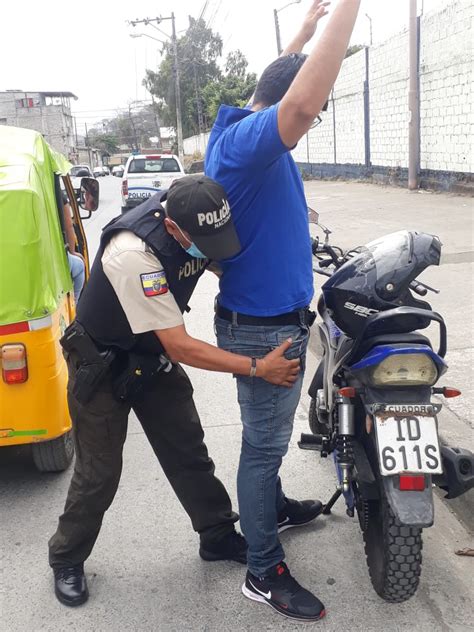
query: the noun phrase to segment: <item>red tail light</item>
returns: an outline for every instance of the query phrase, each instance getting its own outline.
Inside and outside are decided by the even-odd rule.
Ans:
[[[338,393],[344,397],[353,398],[355,397],[357,393],[355,388],[353,387],[344,387],[339,389],[338,388]]]
[[[122,195],[126,196],[127,194],[128,196],[128,182],[126,179],[122,181]]]
[[[26,357],[26,350],[23,344],[8,344],[1,347],[2,375],[4,382],[10,385],[23,383],[27,381],[28,377],[28,373]]]
[[[425,488],[425,479],[424,475],[399,475],[399,489],[402,491],[423,491]]]
[[[455,388],[451,387],[443,387],[443,394],[445,398],[450,398],[457,397],[461,395],[461,391]]]

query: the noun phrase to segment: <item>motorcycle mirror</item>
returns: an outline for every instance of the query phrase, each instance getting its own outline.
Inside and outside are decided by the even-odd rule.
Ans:
[[[308,220],[311,225],[311,223],[317,225],[319,222],[319,213],[310,207],[308,205]]]

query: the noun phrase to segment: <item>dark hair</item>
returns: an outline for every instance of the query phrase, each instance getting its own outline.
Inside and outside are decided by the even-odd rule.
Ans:
[[[254,104],[261,104],[267,107],[279,102],[284,96],[308,56],[302,53],[291,53],[291,54],[280,57],[270,64],[263,72],[257,84],[253,101]]]

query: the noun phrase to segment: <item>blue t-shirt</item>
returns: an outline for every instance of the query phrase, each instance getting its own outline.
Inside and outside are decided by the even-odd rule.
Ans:
[[[301,176],[288,148],[282,143],[277,126],[278,104],[257,112],[229,106],[221,106],[210,136],[205,162],[205,173],[223,186],[229,199],[232,216],[242,247],[241,252],[235,257],[221,262],[223,271],[220,283],[219,303],[230,310],[254,316],[273,316],[296,310],[309,304],[313,295],[313,280],[311,248],[308,224],[307,206]]]

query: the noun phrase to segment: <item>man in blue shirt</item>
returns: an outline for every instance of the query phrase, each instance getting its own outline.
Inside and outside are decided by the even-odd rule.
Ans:
[[[304,362],[311,319],[308,307],[313,295],[312,260],[303,182],[289,151],[308,130],[323,106],[339,72],[359,9],[360,0],[339,0],[322,36],[307,60],[301,50],[314,34],[317,22],[326,12],[327,1],[314,0],[298,34],[282,55],[265,70],[259,82],[250,109],[221,106],[210,136],[205,165],[205,173],[220,183],[227,192],[242,249],[238,255],[222,262],[222,274],[215,321],[219,347],[257,359],[289,337],[293,340],[287,356]],[[242,529],[248,541],[248,572],[241,591],[249,598],[269,605],[285,616],[304,621],[315,621],[325,615],[323,603],[293,578],[283,561],[284,553],[278,538],[278,530],[305,524],[321,512],[320,501],[292,501],[285,497],[278,474],[282,459],[287,451],[302,384],[302,373],[291,390],[271,385],[253,377],[237,377],[238,397],[243,425],[242,449],[238,475],[238,492]]]

